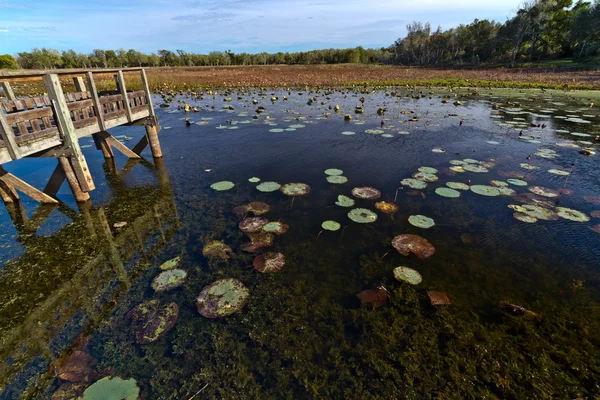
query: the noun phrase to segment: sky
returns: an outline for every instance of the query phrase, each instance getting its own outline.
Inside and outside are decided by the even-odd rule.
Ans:
[[[366,48],[387,47],[406,33],[406,25],[414,21],[430,22],[433,27],[440,26],[444,29],[485,18],[503,22],[518,8],[521,0],[327,0],[0,0],[0,54],[10,54],[42,47],[64,50],[68,49],[88,53],[97,48],[105,49],[132,48],[148,53],[163,49],[202,53],[213,51],[256,52],[298,51],[328,48],[348,48],[360,45]]]

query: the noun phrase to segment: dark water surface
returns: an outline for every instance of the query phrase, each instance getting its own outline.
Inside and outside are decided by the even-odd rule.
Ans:
[[[329,92],[269,91],[178,96],[168,109],[157,108],[164,159],[133,163],[118,155],[113,166],[92,146],[83,149],[98,189],[92,192],[92,204],[76,205],[66,184],[59,193],[60,207],[41,207],[24,197],[22,205],[0,210],[0,399],[47,397],[76,398],[94,381],[106,376],[135,379],[142,399],[189,399],[201,389],[195,398],[413,398],[597,398],[600,394],[600,234],[591,229],[600,223],[591,213],[599,209],[583,197],[600,195],[599,155],[580,155],[581,148],[599,150],[594,137],[600,134],[600,115],[589,99],[536,91],[515,93],[510,97],[487,95],[464,97],[455,107],[453,93],[436,94],[383,91],[360,93],[346,90]],[[590,221],[578,222],[559,217],[527,224],[514,218],[510,205],[524,205],[510,196],[487,197],[466,190],[457,198],[442,197],[434,191],[448,182],[483,185],[515,176],[527,182],[526,186],[508,185],[519,195],[536,186],[565,191],[543,209],[564,207],[584,212]],[[268,250],[284,253],[287,263],[280,273],[262,275],[251,267],[255,255],[240,249],[249,239],[237,228],[241,218],[231,210],[255,200],[272,206],[265,217],[291,226]],[[204,287],[221,278],[238,278],[251,292],[246,307],[226,318],[208,319],[197,313],[195,299]],[[139,346],[126,313],[135,306],[153,298],[180,307],[178,323],[156,342]],[[356,199],[356,206],[377,212],[378,220],[368,225],[349,221],[349,209],[335,205],[337,198],[362,185],[381,190],[381,201],[395,202],[400,209],[392,217],[376,210],[375,201]],[[56,377],[56,360],[77,349],[97,360],[82,383],[70,384]],[[188,276],[182,287],[157,294],[150,286],[162,263],[178,256]],[[392,237],[405,233],[420,235],[434,244],[437,253],[425,260],[400,255],[390,246]],[[44,187],[56,160],[34,159],[8,164],[5,168],[35,186]],[[310,194],[293,199],[280,192],[261,193],[248,178],[282,183],[301,182],[311,186]],[[423,166],[436,168],[439,180],[418,191],[399,184]],[[361,306],[355,294],[382,285],[390,292],[388,303],[377,309]],[[201,248],[212,240],[223,240],[236,254],[229,260],[205,259]],[[392,270],[402,265],[420,272],[424,281],[414,286],[394,280]],[[454,172],[450,160],[482,161],[489,172]],[[334,185],[326,181],[325,169],[340,168],[349,183]],[[435,226],[424,230],[407,222],[410,215],[424,215],[435,220]],[[427,291],[444,291],[453,305],[431,306]],[[514,316],[499,307],[505,301],[533,311],[536,315]],[[143,135],[142,127],[120,127],[111,134],[131,136],[130,145]],[[233,181],[233,189],[216,193],[209,185],[221,181]],[[324,220],[338,221],[343,229],[333,232],[321,229]],[[178,99],[198,108],[199,112],[177,110]],[[364,96],[364,114],[353,112]],[[549,169],[568,171],[571,175],[554,175]],[[81,139],[81,146],[92,145],[92,139]],[[523,162],[539,168],[526,170]],[[340,112],[329,109],[339,103]],[[123,229],[112,225],[124,221]]]

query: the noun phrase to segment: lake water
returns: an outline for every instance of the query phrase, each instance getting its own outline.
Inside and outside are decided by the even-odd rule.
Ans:
[[[600,395],[600,212],[600,192],[599,155],[580,155],[582,148],[598,152],[600,113],[588,95],[534,91],[497,92],[458,96],[448,90],[318,91],[274,90],[178,95],[168,108],[157,108],[164,159],[154,162],[147,148],[143,155],[150,161],[130,162],[118,154],[114,164],[104,160],[90,138],[80,141],[96,184],[91,203],[77,206],[65,184],[59,193],[60,207],[40,206],[24,197],[21,205],[0,210],[0,399],[77,398],[93,383],[105,377],[118,377],[138,387],[140,399],[245,398],[413,398],[594,398]],[[232,209],[258,200],[271,206],[264,218],[289,225],[288,232],[274,238],[272,246],[251,254],[241,248],[250,240],[237,226],[244,217]],[[196,298],[205,287],[226,277],[241,281],[250,294],[243,308],[224,318],[205,318],[197,311]],[[129,310],[152,299],[179,307],[177,323],[154,342],[140,345]],[[53,159],[31,159],[5,165],[6,169],[37,187],[43,187],[56,163]],[[187,276],[181,287],[159,292],[150,287],[162,264],[176,257]],[[421,236],[436,248],[433,257],[402,256],[392,246],[392,238],[403,233]],[[258,191],[252,177],[284,184],[295,182],[310,185],[310,194],[296,197]],[[286,264],[279,273],[261,273],[252,267],[255,256],[264,252],[281,252]],[[356,294],[383,286],[387,290],[386,303],[378,308],[361,305]],[[204,257],[203,246],[214,240],[223,241],[235,253],[228,259]],[[423,282],[414,285],[394,279],[394,269],[401,265],[419,271]],[[73,351],[87,362],[66,380],[58,377]],[[110,132],[133,145],[144,133],[143,127],[122,127]],[[363,224],[349,220],[348,213],[357,207],[373,211],[378,220]],[[382,193],[376,201],[352,197],[354,187],[373,187]],[[427,166],[417,178],[431,181],[421,190],[400,183]],[[325,169],[340,169],[348,183],[329,184]],[[445,292],[452,304],[431,306],[430,291]],[[408,218],[419,214],[435,221],[430,228],[415,227]],[[390,216],[375,207],[381,201],[395,203],[399,210]],[[215,191],[210,186],[225,180],[235,184],[230,190]],[[353,207],[336,206],[340,194],[354,199]],[[340,223],[338,231],[323,230],[322,223],[329,220]],[[503,302],[525,307],[526,315],[499,305]],[[185,114],[183,102],[199,109]],[[467,190],[443,191],[447,184]],[[364,113],[354,110],[364,97]]]

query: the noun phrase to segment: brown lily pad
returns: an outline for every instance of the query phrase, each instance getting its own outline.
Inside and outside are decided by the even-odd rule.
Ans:
[[[600,196],[583,196],[584,200],[596,206],[600,206]]]
[[[244,251],[248,252],[255,253],[262,249],[269,247],[273,245],[274,235],[270,233],[264,232],[258,232],[256,233],[249,233],[248,236],[251,241],[243,244],[241,248]]]
[[[262,202],[252,202],[246,205],[235,207],[233,210],[233,212],[241,216],[243,216],[250,212],[257,216],[262,215],[266,213],[270,210],[270,206],[266,203]]]
[[[52,395],[51,400],[67,400],[78,399],[82,396],[84,391],[90,384],[85,382],[73,384],[75,383],[66,382],[61,385]]]
[[[397,212],[398,211],[398,207],[396,204],[388,202],[382,201],[376,203],[375,206],[378,210],[386,214],[393,214]]]
[[[512,199],[518,202],[534,205],[538,205],[546,207],[554,207],[554,201],[548,199],[548,198],[532,193],[522,193],[511,197]]]
[[[282,253],[269,252],[258,256],[254,259],[253,264],[254,268],[258,271],[262,273],[272,273],[281,271],[285,264],[285,258]]]
[[[592,211],[590,214],[592,218],[600,218],[600,210],[594,210],[596,211]]]
[[[435,252],[435,247],[427,240],[417,235],[411,234],[402,234],[393,238],[392,245],[401,255],[408,256],[411,252],[421,259],[425,259],[432,256]]]
[[[430,300],[431,305],[435,306],[436,305],[450,305],[451,303],[450,299],[448,297],[445,293],[436,291],[428,291],[427,294]]]
[[[144,303],[139,304],[130,311],[127,316],[132,322],[136,335],[136,342],[139,344],[148,344],[153,342],[165,335],[170,329],[174,327],[177,321],[179,313],[179,308],[177,304],[173,302],[166,305],[161,304],[160,300],[151,300]]]
[[[230,255],[234,254],[231,248],[223,242],[214,240],[210,242],[205,245],[202,251],[204,257],[209,258],[219,258],[225,260],[229,259]]]
[[[589,227],[589,229],[599,234],[600,234],[600,224],[597,225]]]
[[[370,187],[357,187],[353,189],[352,190],[352,195],[357,198],[362,199],[373,200],[377,199],[381,196],[381,192],[378,190],[374,188]]]
[[[500,307],[503,311],[513,316],[523,316],[533,318],[538,318],[540,314],[538,314],[518,305],[505,302],[501,302]]]
[[[239,223],[239,229],[243,232],[248,233],[252,233],[259,232],[262,228],[265,225],[269,222],[266,218],[260,217],[249,217],[251,218],[246,218]]]
[[[249,291],[241,281],[231,278],[216,281],[203,289],[196,300],[197,311],[203,316],[207,318],[214,318],[225,317],[243,308],[249,297]]]
[[[302,183],[291,183],[281,186],[280,191],[286,195],[296,197],[307,195],[311,189],[309,185]]]
[[[97,360],[85,352],[78,350],[76,350],[71,353],[57,360],[55,364],[55,370],[56,376],[65,381],[75,383],[92,381],[95,375],[94,368]]]
[[[505,178],[514,178],[521,179],[525,175],[523,171],[508,171],[500,170],[496,173],[501,176]],[[529,176],[528,179],[533,181],[533,177]]]
[[[389,297],[389,293],[384,287],[380,287],[376,289],[371,289],[365,290],[357,294],[357,296],[361,303],[362,304],[368,307],[377,308],[384,305],[388,301]]]

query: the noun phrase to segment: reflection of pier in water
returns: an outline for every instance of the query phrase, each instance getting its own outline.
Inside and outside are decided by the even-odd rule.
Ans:
[[[64,354],[79,336],[90,333],[104,317],[114,310],[121,296],[126,293],[155,255],[161,251],[179,228],[179,221],[169,181],[161,160],[156,159],[155,164],[143,163],[157,173],[158,185],[127,188],[123,181],[123,173],[115,173],[114,164],[107,162],[109,181],[116,198],[104,207],[92,207],[91,202],[79,203],[80,214],[65,205],[41,205],[31,218],[27,218],[18,202],[12,213],[19,234],[18,239],[27,251],[19,257],[7,263],[0,271],[0,322],[0,398],[12,398],[10,392],[18,396],[30,384],[24,382],[28,377],[45,373],[51,363]],[[56,207],[75,221],[49,236],[37,236],[34,231]],[[126,227],[113,228],[115,222],[127,221]]]

